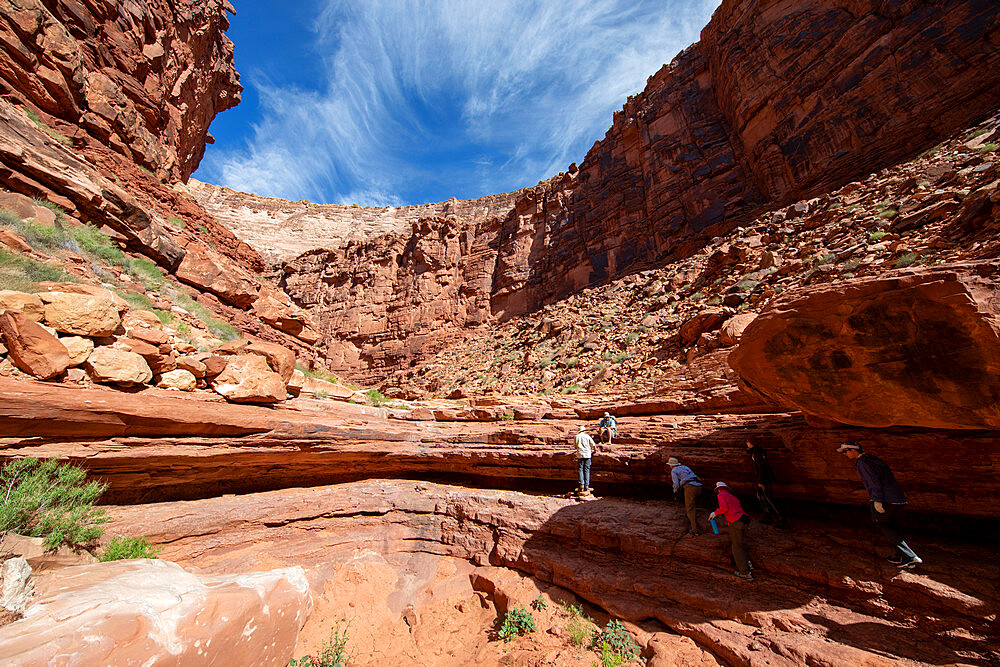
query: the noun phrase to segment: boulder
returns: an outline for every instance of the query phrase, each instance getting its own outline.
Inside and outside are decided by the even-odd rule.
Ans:
[[[18,556],[5,560],[0,571],[0,578],[2,578],[2,587],[0,587],[0,607],[7,610],[20,613],[24,611],[34,594],[34,585],[31,578],[32,569],[25,558]]]
[[[0,311],[7,310],[12,310],[19,311],[29,319],[37,322],[42,320],[44,315],[44,305],[37,295],[8,290],[0,290]]]
[[[78,366],[86,361],[94,349],[94,342],[89,338],[78,336],[69,336],[58,339],[66,348],[70,357],[70,361],[69,365],[73,367]]]
[[[276,403],[286,399],[285,383],[281,376],[271,370],[263,356],[247,354],[228,357],[225,369],[212,382],[213,389],[228,400],[235,402],[262,403]]]
[[[41,326],[18,311],[8,310],[0,314],[0,331],[4,336],[5,344],[8,349],[8,357],[15,366],[25,372],[41,379],[47,379],[63,373],[70,364],[70,355],[66,348],[60,341]]]
[[[154,346],[159,346],[169,342],[169,336],[162,329],[156,328],[137,327],[130,331],[129,336],[134,339],[147,343]]]
[[[193,391],[196,387],[196,379],[194,375],[187,370],[177,369],[163,373],[156,385],[159,388],[172,389],[183,391]]]
[[[280,330],[290,334],[309,344],[317,342],[321,336],[306,312],[290,303],[286,294],[265,286],[261,291],[259,297],[253,304],[253,312],[263,321]]]
[[[254,341],[245,348],[245,353],[258,355],[265,358],[272,370],[279,374],[285,383],[289,382],[295,369],[296,356],[294,352],[278,344],[261,341]]]
[[[210,378],[219,375],[226,368],[228,357],[220,356],[209,353],[205,353],[195,357],[206,366],[205,376]]]
[[[181,356],[176,359],[177,368],[181,370],[185,370],[189,372],[196,378],[202,378],[206,376],[207,372],[207,365],[192,356]],[[219,369],[220,373],[224,366]]]
[[[95,337],[110,336],[120,325],[120,311],[110,292],[104,291],[103,295],[56,292],[45,292],[38,295],[45,305],[44,318],[47,324],[60,332]]]
[[[130,310],[122,316],[122,324],[125,329],[129,331],[136,328],[151,329],[162,329],[162,323],[154,312],[143,310]]]
[[[200,246],[191,246],[176,270],[176,275],[179,280],[214,294],[227,303],[240,308],[248,308],[256,299],[258,291],[253,282],[229,259],[215,252]]]
[[[689,319],[682,324],[679,330],[678,335],[682,345],[687,346],[696,343],[703,332],[713,331],[721,326],[725,319],[723,311],[716,309],[710,309],[702,312]]]
[[[299,567],[234,575],[202,576],[186,571],[177,564],[155,559],[136,559],[67,568],[52,575],[45,588],[17,623],[5,627],[0,643],[0,652],[10,664],[29,665],[62,664],[68,655],[78,665],[203,664],[237,664],[282,667],[288,664],[300,630],[313,606],[304,571]]]
[[[111,383],[127,385],[148,383],[152,378],[152,372],[144,358],[134,352],[112,348],[107,346],[101,346],[96,348],[85,363],[85,367],[92,380],[99,383]]]
[[[719,343],[724,347],[729,347],[737,344],[745,329],[756,317],[756,313],[740,313],[727,320],[722,326],[719,332]]]
[[[302,371],[295,369],[290,380],[286,383],[286,389],[291,395],[296,397],[300,395],[306,380],[306,376]]]
[[[942,429],[1000,429],[1000,294],[1000,261],[956,264],[902,271],[802,289],[776,298],[745,330],[740,343],[729,356],[729,363],[739,374],[743,385],[778,405],[838,423],[869,427],[909,426]]]

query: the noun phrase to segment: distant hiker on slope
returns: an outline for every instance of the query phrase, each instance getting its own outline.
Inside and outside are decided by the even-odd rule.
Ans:
[[[907,544],[895,525],[895,515],[908,501],[888,465],[875,456],[864,452],[861,444],[855,441],[843,442],[837,450],[855,463],[858,472],[870,498],[870,508],[872,521],[894,548],[894,553],[887,559],[889,563],[900,568],[911,569],[923,562]]]
[[[600,438],[602,443],[611,444],[612,442],[612,438],[617,436],[617,421],[615,417],[610,415],[609,412],[605,412],[598,425]]]
[[[685,508],[690,525],[689,533],[695,536],[701,535],[696,520],[696,501],[702,490],[702,485],[700,481],[690,468],[681,464],[677,458],[669,457],[668,464],[671,468],[671,477],[675,498],[683,487]]]
[[[734,574],[744,580],[753,581],[752,570],[752,565],[746,554],[744,543],[745,532],[750,523],[750,518],[743,510],[739,501],[729,490],[725,482],[720,481],[715,484],[718,497],[718,508],[709,515],[710,521],[720,515],[724,516],[727,520],[733,558],[737,569]]]
[[[586,428],[585,425],[580,425],[578,434],[574,437],[577,451],[578,485],[577,492],[578,496],[582,496],[593,491],[590,487],[590,477],[592,457],[593,453],[597,451],[597,445],[591,436],[585,432]]]
[[[768,524],[774,523],[780,528],[788,528],[788,524],[779,511],[773,498],[772,487],[775,480],[773,473],[768,461],[766,452],[760,444],[760,438],[756,436],[749,436],[746,440],[747,452],[751,459],[756,486],[756,496],[765,513],[763,523]]]

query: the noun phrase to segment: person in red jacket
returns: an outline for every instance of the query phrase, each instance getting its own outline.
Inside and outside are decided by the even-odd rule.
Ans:
[[[744,512],[738,499],[729,490],[725,482],[718,481],[716,486],[719,508],[710,514],[710,520],[720,515],[725,516],[728,523],[728,531],[730,536],[732,552],[736,567],[735,575],[747,581],[753,581],[752,571],[752,565],[746,554],[744,543],[745,532],[750,522],[749,516]]]

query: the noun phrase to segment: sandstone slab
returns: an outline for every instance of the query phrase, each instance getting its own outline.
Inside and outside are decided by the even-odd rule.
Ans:
[[[44,306],[37,295],[8,290],[0,290],[0,311],[7,310],[15,310],[20,312],[30,319],[37,322],[42,320],[44,315]]]
[[[296,355],[292,350],[280,345],[263,341],[252,341],[245,349],[245,353],[258,355],[264,357],[273,371],[279,374],[284,382],[289,382],[295,369]]]
[[[9,358],[13,364],[23,371],[41,379],[47,379],[62,373],[70,364],[70,355],[65,346],[53,335],[47,331],[39,324],[17,311],[8,310],[0,314],[0,330],[3,334]]]
[[[911,426],[960,429],[998,429],[1000,423],[1000,300],[1000,263],[988,262],[915,269],[873,278],[855,279],[786,294],[775,300],[745,331],[740,344],[728,358],[746,386],[776,403],[834,422],[868,427]]]
[[[172,563],[151,558],[71,567],[52,575],[19,622],[5,627],[0,637],[0,653],[13,663],[27,666],[48,665],[64,656],[72,656],[73,664],[244,664],[286,666],[300,629],[311,610],[312,601],[307,582],[301,567],[237,575],[197,576]]]

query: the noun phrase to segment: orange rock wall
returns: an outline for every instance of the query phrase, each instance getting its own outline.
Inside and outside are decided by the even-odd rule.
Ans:
[[[73,126],[73,139],[86,134],[169,180],[185,179],[196,169],[204,151],[209,125],[216,114],[237,104],[242,90],[233,62],[233,45],[223,32],[229,27],[226,13],[235,11],[227,0],[146,0],[127,2],[100,0],[0,0],[0,90],[26,105]]]

